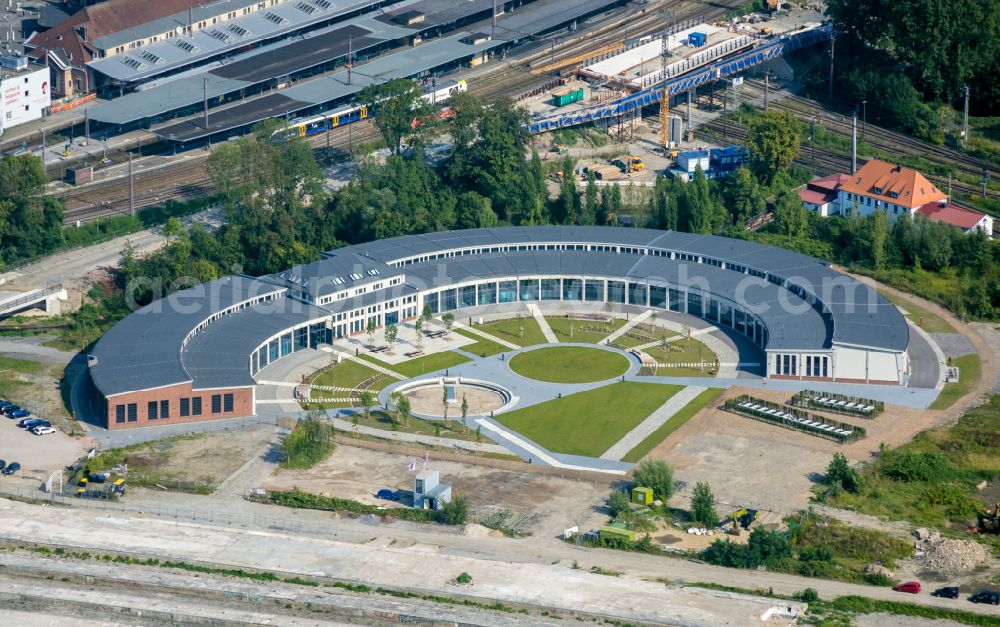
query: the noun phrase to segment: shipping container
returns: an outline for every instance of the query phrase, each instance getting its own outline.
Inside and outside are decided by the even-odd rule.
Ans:
[[[584,92],[583,88],[577,88],[579,89],[553,94],[553,103],[555,107],[560,107],[577,102],[582,101],[584,97]]]

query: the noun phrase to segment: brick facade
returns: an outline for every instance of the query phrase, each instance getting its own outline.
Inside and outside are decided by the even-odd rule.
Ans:
[[[106,412],[105,419],[107,428],[113,430],[179,423],[197,422],[220,419],[254,416],[254,389],[250,387],[223,389],[193,390],[190,382],[156,389],[114,395],[106,398]]]

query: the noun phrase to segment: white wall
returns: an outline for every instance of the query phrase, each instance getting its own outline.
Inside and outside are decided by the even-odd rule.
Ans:
[[[0,70],[0,131],[5,129],[41,118],[45,109],[51,106],[51,91],[49,83],[49,68],[43,67],[33,72],[14,75],[13,71]]]

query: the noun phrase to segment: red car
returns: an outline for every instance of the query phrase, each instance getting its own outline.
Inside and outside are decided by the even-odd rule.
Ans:
[[[908,593],[917,594],[921,592],[921,586],[919,582],[911,582],[913,581],[899,584],[892,589],[896,591]]]

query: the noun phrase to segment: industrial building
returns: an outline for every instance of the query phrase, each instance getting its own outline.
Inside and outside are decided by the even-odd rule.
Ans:
[[[89,376],[94,408],[110,429],[254,415],[256,403],[256,376],[270,364],[301,350],[314,349],[337,338],[364,333],[370,321],[377,327],[413,319],[426,307],[435,314],[505,303],[556,301],[634,306],[695,315],[747,338],[766,356],[766,377],[902,385],[909,381],[909,329],[899,310],[871,288],[808,256],[740,240],[666,231],[604,227],[506,227],[405,236],[347,247],[324,254],[320,260],[263,277],[231,276],[175,293],[132,313],[105,334],[90,353]]]
[[[44,116],[51,104],[51,93],[48,68],[30,64],[27,57],[19,55],[5,55],[0,58],[0,135],[6,129],[39,119]]]

